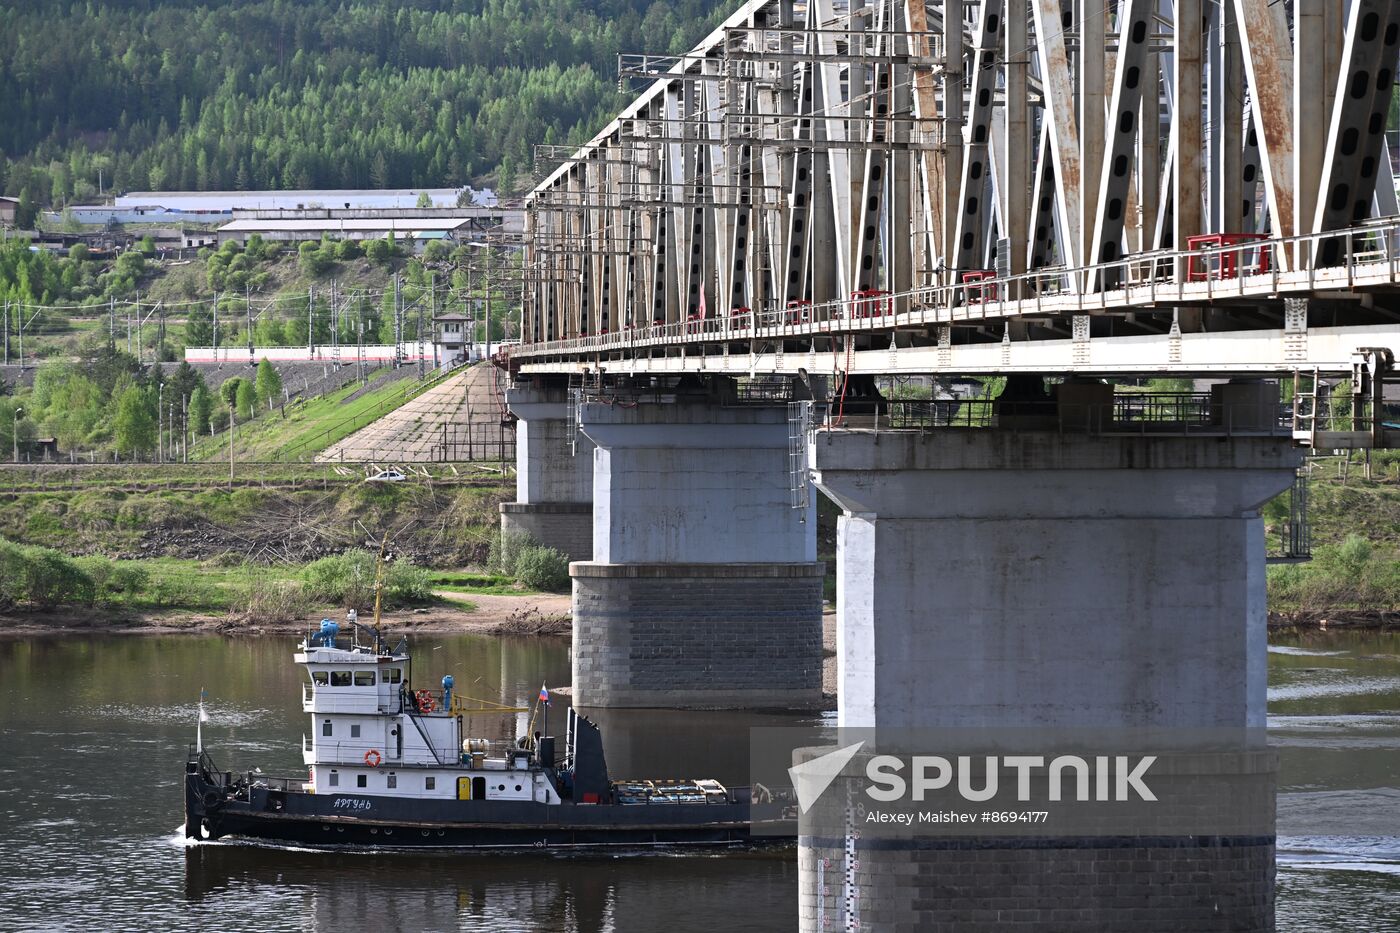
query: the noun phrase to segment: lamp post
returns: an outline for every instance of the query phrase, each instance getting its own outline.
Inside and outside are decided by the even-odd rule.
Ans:
[[[15,463],[19,463],[18,444],[18,422],[24,412],[23,407],[16,407],[14,411],[12,427],[13,455],[13,459]]]
[[[481,278],[487,289],[485,311],[484,338],[485,346],[483,359],[490,358],[490,305],[489,282],[489,242],[475,241],[470,241],[464,245],[474,250],[487,249],[486,253],[488,268]],[[472,349],[475,350],[475,312],[476,300],[471,291],[471,267],[474,263],[475,256],[469,261],[468,274],[468,302],[472,309]]]

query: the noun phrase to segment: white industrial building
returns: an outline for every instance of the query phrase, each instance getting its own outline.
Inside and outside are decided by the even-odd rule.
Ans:
[[[244,243],[255,234],[269,242],[292,243],[320,240],[328,236],[334,239],[367,241],[391,236],[406,248],[420,250],[433,240],[455,245],[506,232],[518,232],[523,224],[522,211],[462,208],[436,211],[388,210],[378,211],[309,211],[257,212],[252,216],[237,216],[217,231],[219,244],[231,240]]]
[[[131,192],[115,199],[116,208],[159,207],[169,211],[293,210],[320,208],[353,209],[415,208],[425,192],[435,208],[456,208],[463,191],[467,193],[473,206],[490,207],[497,203],[496,194],[488,189],[478,191],[470,188],[414,188],[408,189],[359,190],[222,191],[202,192]]]

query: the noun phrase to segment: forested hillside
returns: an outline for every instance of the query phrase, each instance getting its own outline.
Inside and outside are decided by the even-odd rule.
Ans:
[[[89,200],[103,190],[455,186],[499,172],[506,190],[529,169],[533,144],[580,141],[605,121],[621,102],[616,83],[616,53],[684,51],[716,23],[727,7],[712,0],[27,0],[0,4],[0,191],[39,206]]]

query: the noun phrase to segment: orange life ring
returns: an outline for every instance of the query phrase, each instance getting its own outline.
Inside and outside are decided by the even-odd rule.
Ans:
[[[435,701],[430,691],[426,690],[417,690],[415,696],[419,711],[423,713],[430,713],[435,711],[436,707]]]
[[[365,753],[364,758],[365,763],[370,767],[378,767],[382,760],[380,753],[376,749],[371,749]]]

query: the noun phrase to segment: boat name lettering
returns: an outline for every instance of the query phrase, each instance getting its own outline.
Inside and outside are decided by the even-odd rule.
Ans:
[[[333,809],[368,810],[372,808],[372,802],[364,799],[346,798],[339,798],[333,802]]]

